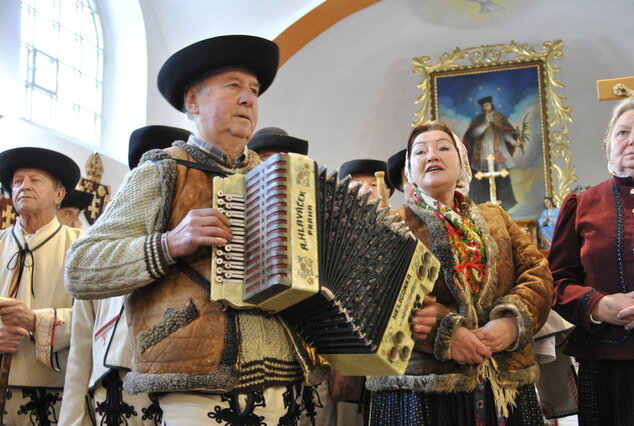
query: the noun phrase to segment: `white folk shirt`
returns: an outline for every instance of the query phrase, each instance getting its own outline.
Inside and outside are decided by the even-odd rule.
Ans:
[[[9,287],[16,261],[18,251],[27,244],[32,251],[32,258],[27,256],[26,263],[15,298],[24,302],[36,315],[35,343],[24,337],[12,359],[9,381],[9,386],[22,387],[35,387],[62,388],[64,384],[64,376],[71,336],[72,298],[64,289],[64,264],[66,251],[81,234],[82,230],[61,225],[55,217],[52,221],[32,234],[27,234],[22,228],[19,220],[13,227],[0,231],[0,295],[8,297]],[[37,247],[54,234],[52,238],[39,247]]]
[[[131,370],[131,355],[127,323],[123,309],[125,296],[118,296],[100,300],[77,300],[74,304],[71,346],[62,406],[59,419],[59,424],[71,426],[84,425],[92,425],[90,414],[86,409],[86,392],[93,389],[97,383],[112,369],[123,370]],[[129,420],[130,424],[136,424],[134,420]]]

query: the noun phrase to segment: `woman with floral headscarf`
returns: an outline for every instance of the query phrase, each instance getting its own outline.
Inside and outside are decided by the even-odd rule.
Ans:
[[[574,356],[579,363],[578,387],[579,425],[631,425],[634,419],[634,296],[634,98],[627,98],[615,106],[604,140],[604,146],[608,161],[608,169],[613,177],[583,192],[567,196],[562,204],[549,256],[555,284],[555,299],[554,308],[562,317],[576,325],[564,348],[564,353]]]
[[[430,248],[441,263],[442,270],[431,294],[436,297],[436,303],[423,307],[414,318],[413,327],[416,345],[404,376],[395,377],[371,377],[366,386],[372,391],[371,425],[543,425],[534,385],[538,372],[533,350],[533,334],[540,329],[548,315],[552,298],[552,279],[547,262],[521,230],[501,208],[491,202],[476,206],[466,195],[471,177],[466,148],[446,124],[434,121],[421,124],[410,133],[405,168],[409,180],[414,186],[414,194],[398,212],[415,236]]]

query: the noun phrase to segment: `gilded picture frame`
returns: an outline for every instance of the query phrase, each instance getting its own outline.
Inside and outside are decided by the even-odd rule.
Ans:
[[[543,197],[549,196],[559,203],[570,190],[570,185],[577,180],[569,146],[568,125],[571,121],[571,108],[565,105],[565,98],[556,91],[564,86],[556,75],[559,69],[552,63],[563,56],[563,44],[561,40],[544,42],[542,48],[538,51],[526,44],[515,43],[488,45],[463,49],[457,48],[452,52],[442,54],[436,64],[427,56],[413,58],[413,71],[423,79],[417,86],[421,92],[415,103],[420,105],[413,127],[429,119],[447,122],[468,148],[472,171],[495,171],[508,170],[509,176],[496,178],[498,200],[514,219],[536,219],[543,208]],[[489,180],[485,178],[480,180],[473,178],[469,196],[477,202],[489,201]],[[490,153],[493,160],[486,161]]]

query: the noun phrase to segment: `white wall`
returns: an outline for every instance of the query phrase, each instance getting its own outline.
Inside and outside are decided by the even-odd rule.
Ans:
[[[461,0],[383,0],[339,22],[303,48],[281,68],[273,85],[260,99],[260,119],[258,127],[279,126],[296,136],[309,139],[311,157],[331,168],[338,168],[345,160],[361,157],[385,158],[403,147],[418,105],[413,103],[418,95],[419,78],[412,73],[411,58],[426,55],[435,62],[442,53],[486,44],[505,43],[514,40],[540,49],[543,41],[563,39],[565,57],[555,62],[561,69],[558,75],[566,87],[559,90],[573,110],[569,136],[580,185],[592,185],[607,178],[601,147],[601,140],[613,102],[599,103],[596,99],[595,80],[632,75],[634,67],[632,17],[634,13],[634,3],[629,0],[596,1],[592,0],[493,0],[506,8],[501,13],[477,14],[478,3]],[[123,45],[122,52],[109,52],[106,57],[107,70],[120,70],[112,75],[107,88],[115,98],[106,107],[104,161],[106,169],[105,183],[117,188],[126,169],[127,137],[131,131],[146,124],[164,124],[191,128],[187,120],[161,97],[156,87],[156,76],[163,62],[173,52],[172,41],[166,41],[161,21],[153,13],[162,4],[144,0],[99,0],[110,26],[105,30],[106,40]],[[82,166],[92,149],[47,134],[16,118],[16,98],[12,88],[17,78],[20,0],[0,0],[0,114],[9,115],[0,121],[0,149],[21,145],[47,146],[64,151]],[[186,22],[172,22],[185,34],[194,34]],[[235,32],[246,32],[236,19]],[[126,30],[134,39],[125,38]]]
[[[477,10],[477,2],[418,0],[383,0],[338,23],[309,44],[282,67],[273,85],[261,98],[259,127],[277,126],[310,141],[310,156],[334,169],[353,157],[385,158],[404,147],[417,106],[413,102],[419,94],[419,78],[412,73],[411,58],[429,55],[435,64],[443,53],[477,46],[515,41],[530,44],[539,51],[544,41],[563,39],[564,57],[554,63],[561,69],[558,76],[566,87],[559,90],[572,110],[573,122],[570,126],[571,147],[580,185],[592,185],[608,178],[601,142],[613,102],[598,103],[596,96],[596,80],[632,75],[634,68],[632,17],[634,13],[634,3],[629,0],[613,0],[602,2],[591,0],[573,0],[493,1],[507,7],[504,11],[494,14],[469,13]]]

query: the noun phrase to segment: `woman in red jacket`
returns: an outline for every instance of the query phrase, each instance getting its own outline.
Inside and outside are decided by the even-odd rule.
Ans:
[[[579,194],[571,194],[563,201],[554,235],[549,258],[555,285],[554,309],[566,319],[577,325],[565,348],[565,353],[574,356],[579,363],[579,381],[578,385],[579,419],[581,425],[631,425],[634,418],[634,336],[631,330],[634,326],[634,134],[634,98],[629,98],[620,102],[615,108],[604,139],[604,147],[609,161],[608,168],[613,177]]]

